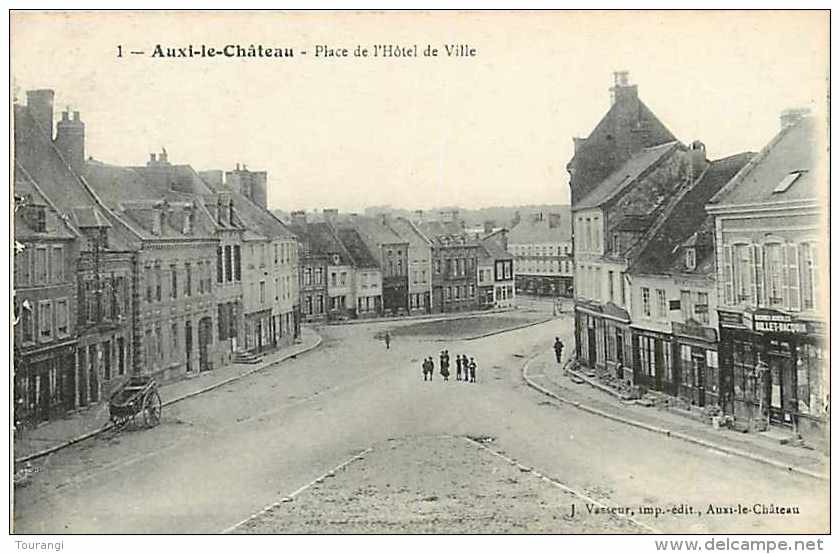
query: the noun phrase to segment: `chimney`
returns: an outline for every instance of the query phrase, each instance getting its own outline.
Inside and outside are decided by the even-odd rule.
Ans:
[[[483,226],[485,235],[488,235],[492,233],[494,228],[495,224],[493,221],[487,220],[489,221],[485,221]]]
[[[160,160],[161,165],[168,165],[168,155],[165,148],[162,148],[162,149],[159,156],[159,162]]]
[[[331,224],[335,223],[338,213],[338,209],[330,208],[324,208],[322,211],[323,216],[325,221]]]
[[[290,213],[291,220],[293,225],[305,226],[307,222],[307,218],[305,210],[295,210]]]
[[[27,106],[30,113],[44,133],[51,139],[53,138],[53,113],[54,91],[50,89],[40,89],[27,91]]]
[[[621,70],[613,72],[613,85],[610,89],[611,101],[611,105],[625,98],[636,98],[638,95],[638,89],[636,85],[630,85],[629,72],[625,70]]]
[[[147,165],[156,165],[157,157],[156,153],[150,153],[150,159]]]
[[[780,124],[782,130],[795,124],[805,117],[810,115],[810,108],[789,108],[781,112],[780,117]]]
[[[84,174],[85,154],[85,125],[81,120],[79,111],[74,111],[71,121],[69,111],[63,111],[61,120],[58,122],[55,143],[56,147],[61,153],[65,160],[75,173],[80,174]]]
[[[708,161],[706,158],[706,153],[705,146],[700,140],[696,140],[691,143],[689,150],[692,175],[692,180],[698,179],[708,165]]]

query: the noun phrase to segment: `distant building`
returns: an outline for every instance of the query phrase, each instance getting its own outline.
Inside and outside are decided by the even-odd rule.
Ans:
[[[408,308],[410,314],[426,314],[432,312],[432,251],[430,243],[413,223],[407,219],[400,217],[387,219],[388,226],[408,243]]]
[[[477,294],[477,271],[479,252],[479,240],[473,235],[468,235],[456,214],[449,214],[445,221],[424,221],[416,226],[431,246],[432,266],[432,308],[434,312],[446,312],[472,310],[477,309],[480,303]]]
[[[516,263],[516,290],[528,294],[571,296],[573,291],[574,273],[574,260],[572,244],[570,210],[558,213],[538,213],[525,216],[510,230],[508,238],[508,248],[515,257]]]
[[[490,234],[480,240],[477,281],[479,306],[483,308],[509,308],[515,306],[515,264],[514,257],[506,248],[507,241],[505,229]]]
[[[711,200],[706,209],[714,216],[717,262],[718,324],[720,335],[720,368],[733,398],[725,404],[740,429],[761,429],[768,423],[804,436],[827,440],[829,401],[827,334],[827,289],[827,214],[828,176],[825,156],[827,140],[826,126],[798,110],[782,113],[782,128],[778,135]]]

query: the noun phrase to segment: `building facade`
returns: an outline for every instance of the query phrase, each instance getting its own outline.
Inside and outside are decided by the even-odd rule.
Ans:
[[[560,213],[536,213],[521,219],[510,231],[508,239],[510,252],[516,257],[516,290],[522,293],[553,296],[569,296],[573,295],[574,267],[574,258],[572,246],[570,211]]]
[[[820,153],[826,151],[826,129],[815,119],[797,111],[782,113],[782,128],[778,135],[713,198],[707,208],[714,216],[717,250],[718,314],[721,371],[726,375],[733,399],[724,405],[740,429],[762,429],[769,425],[789,430],[795,434],[826,440],[829,402],[825,299],[820,293],[826,285],[826,245],[823,234],[827,226],[827,169]]]

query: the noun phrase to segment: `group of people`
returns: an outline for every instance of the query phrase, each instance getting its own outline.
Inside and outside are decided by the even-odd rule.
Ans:
[[[463,355],[456,355],[456,380],[461,381],[475,383],[477,366],[474,358]],[[444,381],[448,381],[450,374],[450,358],[448,350],[443,350],[440,354],[440,373]],[[433,380],[434,368],[434,362],[433,357],[427,357],[422,364],[422,369],[424,380]]]

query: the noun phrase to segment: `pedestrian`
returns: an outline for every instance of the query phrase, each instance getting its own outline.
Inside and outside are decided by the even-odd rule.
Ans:
[[[474,359],[475,358],[471,358],[469,364],[470,380],[471,384],[476,382],[476,375],[477,365]]]
[[[444,381],[448,381],[449,373],[449,371],[448,364],[443,364],[441,367],[441,377],[442,375]]]
[[[564,347],[562,341],[560,341],[559,337],[555,337],[554,349],[557,363],[561,363],[562,359],[562,351]]]
[[[424,358],[422,365],[422,370],[424,381],[428,381],[429,364],[429,360],[428,358]]]
[[[469,382],[469,359],[466,355],[462,355],[463,377],[463,382]]]
[[[456,380],[459,381],[461,380],[462,364],[462,362],[461,355],[456,355]]]
[[[384,340],[386,347],[386,349],[390,349],[390,343],[391,339],[390,335],[388,331],[386,331],[384,336]]]
[[[433,381],[434,365],[433,357],[429,357],[428,360],[429,366],[429,381]]]

